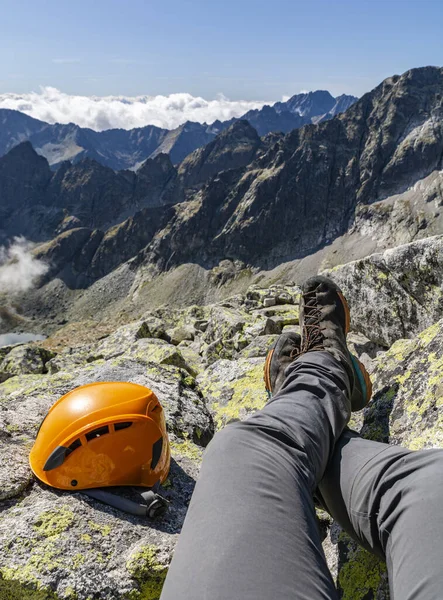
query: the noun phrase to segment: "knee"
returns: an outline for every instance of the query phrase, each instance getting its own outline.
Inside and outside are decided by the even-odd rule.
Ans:
[[[392,489],[400,489],[402,493],[402,497],[408,500],[403,505],[405,510],[421,510],[424,505],[431,506],[440,506],[443,501],[443,449],[433,449],[412,452],[405,458],[397,477],[397,483]]]
[[[237,421],[227,425],[216,433],[205,451],[205,462],[213,460],[217,461],[221,460],[234,460],[238,461],[245,454],[246,448],[251,449],[260,444],[257,434],[256,428],[252,426],[249,421]]]
[[[417,486],[421,487],[428,493],[430,491],[436,493],[443,494],[443,449],[435,449],[431,450],[426,450],[415,453],[419,455],[419,468],[415,474],[414,480]]]
[[[240,440],[247,436],[247,430],[249,429],[244,427],[244,422],[236,421],[225,426],[216,433],[208,446],[208,450],[220,452],[225,452],[234,445],[237,445]]]

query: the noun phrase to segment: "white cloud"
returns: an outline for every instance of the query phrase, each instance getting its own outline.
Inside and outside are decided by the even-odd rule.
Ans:
[[[16,237],[10,246],[0,246],[0,293],[6,293],[10,295],[28,290],[35,285],[39,277],[48,271],[48,265],[36,259],[31,252],[33,244],[29,242],[23,237]]]
[[[178,126],[187,120],[211,123],[217,119],[224,120],[241,116],[249,110],[259,108],[271,102],[257,101],[232,101],[222,95],[213,100],[209,100],[186,93],[177,93],[169,95],[127,97],[123,96],[91,97],[66,94],[53,87],[42,87],[39,92],[20,94],[10,93],[0,94],[0,108],[14,109],[25,113],[35,118],[51,123],[67,123],[72,122],[98,131],[111,128],[131,129],[151,124],[170,129]]]

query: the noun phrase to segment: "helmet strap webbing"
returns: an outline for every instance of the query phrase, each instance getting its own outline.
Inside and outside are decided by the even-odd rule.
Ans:
[[[100,501],[124,512],[138,516],[149,517],[153,518],[161,515],[167,510],[168,502],[161,496],[152,490],[150,490],[139,493],[145,503],[139,503],[102,489],[94,489],[81,490],[83,493],[92,498]]]

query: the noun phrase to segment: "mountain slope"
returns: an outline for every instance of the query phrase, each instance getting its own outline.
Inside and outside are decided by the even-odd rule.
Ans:
[[[149,260],[156,261],[161,266],[193,261],[209,266],[224,258],[236,259],[264,268],[311,253],[346,232],[353,220],[356,206],[375,202],[404,191],[415,182],[442,167],[443,141],[442,106],[443,69],[424,67],[388,79],[342,114],[330,121],[296,130],[279,140],[266,153],[243,170],[223,173],[208,183],[194,200],[191,212],[182,210],[162,235],[158,235],[150,250]]]
[[[0,109],[0,156],[6,153],[12,148],[18,144],[29,139],[34,135],[51,126],[44,122],[38,120],[18,111],[7,109]]]
[[[16,235],[24,235],[33,241],[45,241],[69,229],[81,227],[96,228],[106,228],[122,221],[142,209],[172,204],[184,200],[177,170],[166,155],[161,154],[144,162],[137,175],[130,171],[115,171],[93,160],[87,158],[77,163],[64,162],[56,172],[51,172],[47,160],[36,153],[30,142],[24,142],[14,148],[0,160],[0,242]]]
[[[443,222],[438,206],[443,202],[443,183],[441,175],[443,148],[442,110],[443,69],[428,67],[390,78],[334,119],[295,130],[286,136],[273,134],[261,139],[247,122],[238,121],[204,148],[196,150],[176,169],[164,154],[147,161],[137,174],[126,171],[118,173],[91,161],[61,167],[51,180],[42,197],[35,199],[15,218],[6,222],[9,233],[34,234],[34,240],[42,241],[81,227],[88,229],[87,242],[78,240],[87,233],[72,233],[67,236],[77,248],[73,255],[65,237],[38,250],[39,258],[55,261],[60,273],[70,273],[65,279],[71,287],[88,285],[129,258],[134,257],[133,269],[145,264],[151,273],[158,273],[186,263],[195,263],[210,270],[225,260],[259,269],[272,269],[285,262],[301,259],[330,246],[340,255],[345,256],[344,248],[353,245],[359,258],[381,247],[389,247],[440,232]],[[0,198],[3,189],[10,190],[10,178],[0,179]],[[19,229],[24,220],[31,224],[28,230]],[[44,179],[48,171],[47,164],[40,176]],[[107,230],[117,225],[118,229],[108,235]]]
[[[249,164],[255,157],[259,149],[264,145],[254,128],[246,120],[234,121],[232,126],[225,130],[210,143],[188,155],[180,165],[179,172],[185,188],[189,188],[207,181],[218,173],[234,168],[240,168]]]

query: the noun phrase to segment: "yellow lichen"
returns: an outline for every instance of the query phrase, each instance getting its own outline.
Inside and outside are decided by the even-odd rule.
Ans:
[[[441,323],[436,323],[419,334],[419,339],[426,345],[430,344],[435,337],[439,334],[442,328],[440,324]]]
[[[383,363],[384,363],[391,358],[395,359],[397,361],[401,361],[405,359],[412,350],[412,346],[413,342],[408,339],[401,339],[396,341],[386,353],[383,357]]]
[[[74,519],[74,514],[67,506],[63,506],[58,510],[51,510],[41,513],[34,524],[34,529],[41,535],[45,537],[58,537],[63,532],[70,527]]]
[[[200,461],[202,457],[202,449],[188,439],[184,439],[183,441],[170,441],[170,445],[171,451],[173,456],[177,454],[180,456],[184,456],[189,458],[193,460]]]
[[[72,559],[72,564],[74,568],[75,569],[79,568],[85,562],[85,558],[83,554],[79,553],[78,553],[74,555]]]
[[[104,537],[108,536],[109,535],[111,531],[111,527],[108,525],[103,525],[96,523],[91,520],[89,521],[88,522],[88,526],[94,531],[100,532]]]
[[[397,375],[395,379],[400,385],[402,385],[411,377],[412,373],[412,371],[410,370],[408,371],[402,375]]]
[[[27,552],[28,556],[26,562],[22,564],[17,563],[10,567],[0,567],[0,576],[5,580],[17,582],[23,585],[31,585],[34,589],[41,590],[45,590],[38,576],[40,575],[63,567],[69,558],[63,555],[56,548],[52,537],[38,546]]]
[[[374,555],[361,548],[356,546],[353,550],[351,547],[346,563],[340,568],[338,575],[338,585],[342,593],[341,600],[355,600],[358,598],[375,598],[383,578],[386,576],[386,565],[382,562]]]
[[[229,420],[240,418],[263,408],[267,400],[263,379],[263,364],[257,364],[248,371],[241,377],[233,382],[229,382],[229,386],[232,387],[232,395],[230,399],[226,404],[216,403],[213,404],[213,409],[215,413],[215,419],[216,423],[219,428],[225,425]]]
[[[17,581],[9,580],[0,578],[0,600],[57,600],[57,596],[49,589],[41,589],[37,590],[22,584]],[[69,596],[70,600],[74,600],[76,597]]]
[[[159,600],[161,592],[167,572],[167,566],[158,562],[157,558],[159,551],[155,546],[143,546],[132,554],[126,564],[127,570],[138,583],[140,587],[140,592],[132,592],[128,595],[131,600]]]

